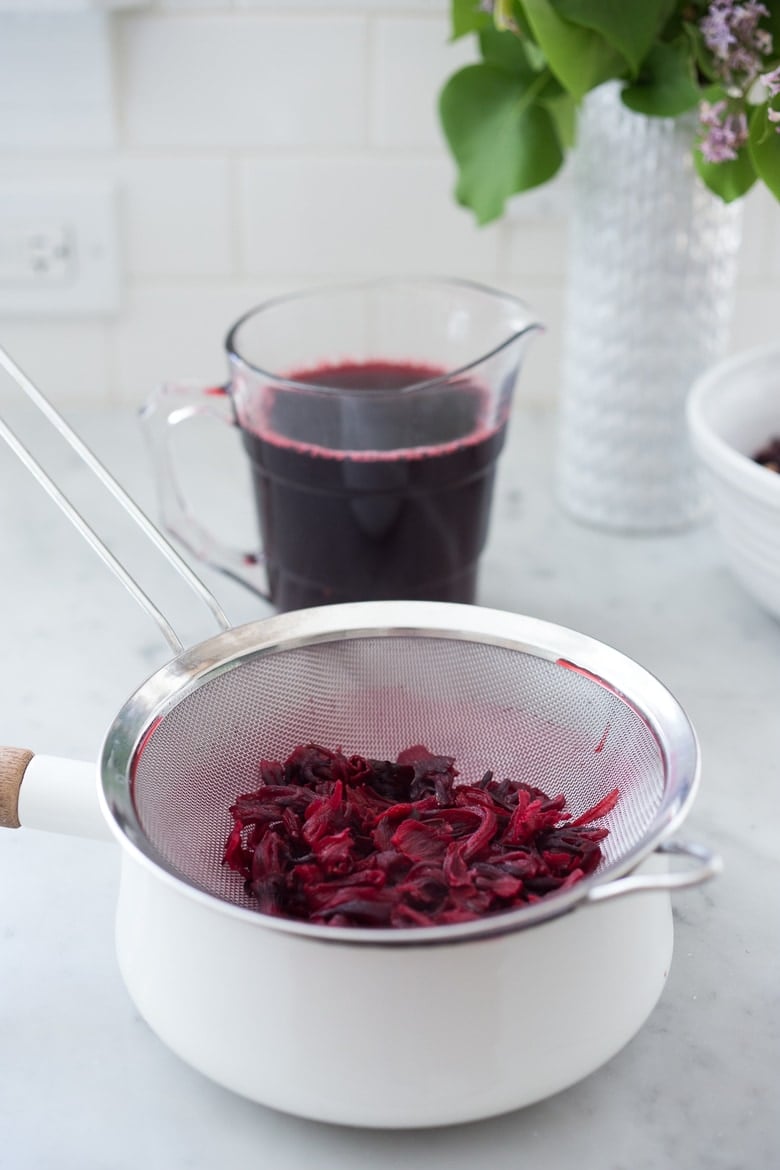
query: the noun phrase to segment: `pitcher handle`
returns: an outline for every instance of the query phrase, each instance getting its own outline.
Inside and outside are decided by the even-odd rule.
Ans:
[[[149,444],[163,522],[168,531],[200,560],[214,567],[270,600],[269,586],[263,551],[244,551],[227,546],[196,519],[189,507],[176,477],[171,447],[171,439],[174,428],[199,416],[208,416],[233,426],[237,426],[228,390],[223,386],[206,386],[189,382],[165,383],[157,389],[140,413],[143,429]]]

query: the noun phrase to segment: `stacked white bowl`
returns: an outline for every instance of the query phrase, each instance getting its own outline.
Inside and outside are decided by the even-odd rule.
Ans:
[[[686,410],[691,441],[702,471],[725,552],[732,571],[759,604],[780,619],[780,474],[755,462],[753,456],[780,434],[780,343],[772,343],[741,353],[717,364],[700,377],[692,388]]]

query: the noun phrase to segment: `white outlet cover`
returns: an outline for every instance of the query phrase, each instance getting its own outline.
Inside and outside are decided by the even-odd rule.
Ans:
[[[0,263],[0,315],[16,317],[114,315],[120,308],[120,271],[115,189],[113,183],[91,180],[80,183],[56,182],[0,186],[0,255],[18,255],[17,243],[39,232],[50,235],[57,228],[68,241],[71,252],[66,270],[53,280],[52,273],[42,272],[39,280],[31,273],[20,274],[11,265],[4,271]]]

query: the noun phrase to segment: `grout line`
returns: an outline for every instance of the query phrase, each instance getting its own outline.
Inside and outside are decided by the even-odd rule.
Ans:
[[[197,6],[169,8],[156,5],[150,9],[134,9],[128,11],[128,15],[142,16],[146,19],[169,18],[178,20],[202,16],[208,17],[237,14],[251,19],[296,20],[315,18],[346,17],[357,19],[376,17],[382,18],[400,16],[406,19],[418,17],[422,19],[448,18],[448,5],[424,7],[403,0],[378,6],[340,4],[337,0],[325,7],[292,2],[287,4],[280,0],[275,3],[246,5],[236,0],[231,3],[215,4],[204,7]]]
[[[126,278],[123,282],[122,295],[118,317],[107,323],[105,340],[106,350],[106,363],[107,385],[105,389],[105,400],[108,406],[115,406],[121,397],[120,378],[119,333],[119,326],[127,307],[127,295],[128,283]]]
[[[365,24],[363,62],[363,81],[365,97],[364,140],[364,153],[372,147],[376,131],[377,87],[375,83],[376,65],[376,47],[377,25],[372,13],[367,18]]]
[[[232,273],[236,276],[242,275],[244,270],[242,245],[244,232],[243,199],[240,183],[240,177],[241,159],[239,155],[231,153],[225,159],[227,174],[229,252]]]
[[[159,159],[187,160],[224,158],[224,149],[239,152],[245,161],[350,161],[363,159],[370,163],[384,161],[440,164],[451,161],[444,148],[405,146],[374,147],[361,144],[324,143],[285,145],[269,145],[237,142],[227,145],[211,144],[178,146],[174,144],[144,145],[131,145],[123,152],[130,160]]]
[[[1,183],[34,181],[38,178],[52,179],[45,169],[63,168],[61,178],[76,176],[79,167],[93,170],[114,166],[121,162],[168,161],[176,162],[221,161],[225,159],[225,149],[238,152],[249,161],[299,161],[364,160],[368,162],[388,161],[439,164],[450,160],[443,147],[418,146],[393,146],[383,147],[359,144],[322,143],[285,145],[265,145],[261,143],[234,143],[227,147],[224,143],[184,144],[167,143],[153,144],[139,144],[122,138],[116,146],[97,148],[93,151],[80,147],[73,150],[48,146],[34,152],[0,147],[0,159],[9,167],[18,168],[19,174],[3,173]],[[122,126],[117,129],[123,134]]]
[[[497,224],[497,274],[500,280],[506,279],[510,274],[510,266],[509,261],[511,241],[508,226],[502,218]]]
[[[119,148],[124,137],[123,112],[124,104],[121,99],[123,88],[123,75],[119,41],[118,22],[110,18],[107,22],[106,32],[112,128],[113,134],[113,151]]]
[[[323,269],[300,273],[271,269],[259,273],[243,272],[233,276],[203,274],[194,276],[128,274],[124,281],[125,288],[141,296],[145,292],[180,294],[204,292],[209,293],[229,293],[255,289],[259,287],[283,285],[291,290],[330,281],[360,279],[371,274],[372,269]],[[565,285],[562,274],[542,275],[506,271],[501,278],[508,284],[521,282],[545,295],[561,293]],[[485,264],[460,268],[456,274],[488,284],[496,282],[496,271]],[[436,274],[445,276],[449,273],[441,272]]]
[[[293,4],[282,6],[284,0],[278,0],[274,5],[245,7],[240,4],[217,6],[183,8],[142,8],[110,12],[110,16],[152,22],[169,20],[180,21],[240,16],[249,20],[298,23],[302,20],[313,20],[326,21],[330,18],[360,20],[375,18],[381,19],[399,17],[406,20],[417,19],[429,21],[442,18],[447,19],[447,9],[421,8],[409,5],[375,7],[348,6],[335,3],[325,8]]]

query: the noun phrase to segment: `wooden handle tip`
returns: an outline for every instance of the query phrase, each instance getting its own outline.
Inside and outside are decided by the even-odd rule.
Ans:
[[[11,828],[20,828],[18,811],[19,795],[25,772],[33,756],[33,752],[26,749],[14,748],[0,748],[0,827]]]

